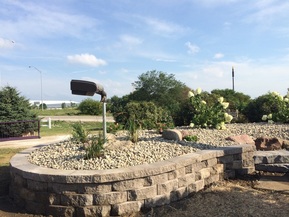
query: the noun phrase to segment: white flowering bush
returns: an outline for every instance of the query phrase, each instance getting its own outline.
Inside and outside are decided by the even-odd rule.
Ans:
[[[274,110],[272,113],[263,115],[262,117],[262,121],[266,121],[269,123],[279,122],[280,123],[289,123],[289,89],[288,91],[285,97],[284,97],[277,92],[269,92],[269,94],[273,100],[272,103],[279,109]]]
[[[227,113],[226,112],[227,107],[228,109],[229,104],[228,102],[224,102],[224,98],[222,97],[218,98],[217,102],[212,105],[208,105],[206,101],[202,99],[202,95],[201,94],[202,91],[199,87],[198,89],[190,91],[189,90],[188,96],[193,107],[192,114],[193,112],[193,118],[191,121],[190,127],[212,128],[221,129],[226,129],[225,124],[226,123],[230,123],[233,118],[232,116]]]

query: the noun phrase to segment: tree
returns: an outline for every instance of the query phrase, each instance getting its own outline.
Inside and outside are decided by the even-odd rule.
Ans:
[[[98,101],[94,100],[90,98],[88,98],[84,100],[79,104],[78,109],[82,114],[91,115],[97,115],[101,114],[102,110],[101,109],[101,103]]]
[[[132,84],[135,88],[135,91],[129,95],[130,101],[153,101],[156,105],[168,110],[173,117],[174,121],[176,125],[183,124],[179,122],[178,118],[178,114],[181,110],[182,106],[187,100],[187,95],[189,88],[185,84],[181,82],[176,80],[173,74],[168,74],[164,72],[153,70],[142,74],[137,78],[140,79]]]
[[[20,94],[15,88],[8,86],[4,87],[0,90],[0,122],[10,122],[15,121],[32,120],[36,120],[36,115],[32,112],[29,100],[22,96],[20,96]],[[29,132],[34,131],[37,126],[34,125],[36,124],[27,123],[23,123],[25,124],[16,124],[18,125],[12,127],[12,126],[8,129],[1,126],[0,133],[1,135],[10,136],[9,133],[13,131],[15,137],[16,136],[21,136],[21,134]]]

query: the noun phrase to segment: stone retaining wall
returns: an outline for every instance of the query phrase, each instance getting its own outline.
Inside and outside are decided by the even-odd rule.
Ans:
[[[143,209],[164,205],[184,198],[195,192],[202,190],[206,186],[224,179],[233,178],[238,174],[242,175],[251,173],[255,170],[253,157],[254,155],[254,148],[250,145],[243,145],[239,146],[226,147],[213,150],[206,150],[184,155],[168,160],[151,164],[143,165],[120,169],[104,170],[58,170],[40,167],[32,164],[27,161],[27,156],[34,148],[25,150],[14,156],[10,162],[12,179],[10,189],[10,196],[15,202],[19,206],[26,209],[29,213],[57,216],[79,217],[84,216],[121,216],[130,213],[138,212]]]

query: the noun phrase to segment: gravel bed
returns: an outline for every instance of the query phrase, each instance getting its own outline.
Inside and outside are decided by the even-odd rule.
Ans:
[[[108,140],[107,148],[105,148],[103,156],[93,159],[85,160],[85,150],[82,144],[75,143],[70,140],[60,142],[55,144],[51,144],[38,149],[31,153],[28,157],[28,161],[32,163],[43,167],[68,170],[100,170],[121,168],[144,164],[148,164],[169,159],[178,156],[206,149],[210,149],[218,147],[237,145],[233,142],[224,139],[229,136],[246,134],[250,136],[254,139],[261,136],[276,137],[289,140],[289,125],[281,124],[249,123],[251,124],[228,124],[226,130],[204,129],[191,129],[183,127],[178,129],[190,131],[190,135],[197,135],[198,139],[197,143],[182,141],[180,142],[165,140],[158,134],[153,131],[141,131],[139,135],[139,142],[134,144],[127,141],[127,134],[124,132],[118,132],[112,140]]]

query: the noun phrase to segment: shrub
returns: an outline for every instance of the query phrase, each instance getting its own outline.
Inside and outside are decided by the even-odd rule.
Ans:
[[[276,115],[276,120],[280,118],[286,120],[285,116],[281,118],[281,113],[286,111],[286,104],[284,100],[283,102],[283,97],[279,95],[279,93],[274,92],[270,92],[266,94],[258,97],[250,102],[246,108],[245,107],[244,113],[250,122],[261,122],[262,120],[263,115],[273,114],[277,115],[276,114],[280,113],[277,117]]]
[[[262,119],[262,121],[267,121],[270,123],[276,122],[283,123],[289,123],[289,90],[287,94],[285,97],[284,97],[279,94],[280,93],[274,92],[270,92],[269,94],[271,98],[269,98],[273,101],[275,108],[276,109],[269,112],[271,113],[263,114]]]
[[[14,88],[9,86],[5,86],[0,91],[0,122],[12,122],[16,121],[35,120],[37,119],[36,115],[32,112],[29,100],[22,96],[21,97],[19,92]],[[0,133],[1,137],[6,137],[15,136],[17,137],[27,133],[37,131],[38,127],[37,128],[37,123],[33,123],[29,122],[30,123],[19,123],[14,125],[8,126],[0,126]]]
[[[93,100],[93,99],[88,98],[84,100],[79,104],[78,109],[80,112],[80,113],[88,115],[98,115],[102,113],[101,103],[98,101]]]
[[[89,140],[88,144],[85,149],[86,152],[85,159],[89,159],[93,158],[100,157],[103,155],[103,151],[104,147],[103,147],[105,143],[106,139],[104,138],[102,133],[99,133],[98,137],[94,135],[93,136],[89,138]]]
[[[172,118],[167,111],[157,106],[152,102],[130,102],[123,106],[119,106],[117,112],[113,113],[113,115],[116,121],[120,124],[124,125],[127,129],[130,124],[131,120],[135,120],[134,121],[137,126],[137,128],[146,129],[155,129],[160,127],[158,126],[162,126],[166,128],[169,128],[173,126],[173,123]]]
[[[201,90],[199,87],[198,89],[194,91],[190,91],[188,95],[193,107],[193,109],[192,113],[193,117],[190,126],[193,127],[212,128],[221,129],[225,129],[225,123],[230,123],[233,117],[227,113],[226,112],[227,107],[228,109],[229,104],[228,102],[224,102],[224,98],[220,97],[213,105],[208,105],[206,101],[202,98],[201,94]]]

